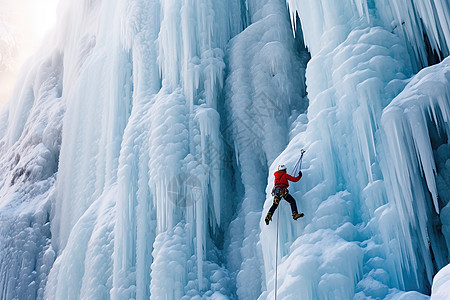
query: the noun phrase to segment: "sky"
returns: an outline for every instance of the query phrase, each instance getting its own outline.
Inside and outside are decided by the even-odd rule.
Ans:
[[[0,109],[9,100],[20,69],[23,64],[38,48],[47,32],[54,26],[56,17],[56,8],[58,0],[0,0]]]

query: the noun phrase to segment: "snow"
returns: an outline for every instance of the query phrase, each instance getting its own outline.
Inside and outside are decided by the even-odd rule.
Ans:
[[[1,299],[272,299],[276,295],[281,299],[422,299],[446,297],[450,232],[450,181],[449,111],[450,61],[449,6],[446,1],[362,0],[329,1],[279,0],[181,0],[129,0],[64,2],[60,3],[57,28],[23,71],[11,101],[0,114],[0,281]],[[263,220],[273,200],[270,194],[277,164],[285,164],[291,173],[302,149],[306,150],[302,163],[303,178],[288,188],[304,217],[294,222],[288,204],[283,200],[268,227]]]
[[[433,282],[431,298],[430,297],[431,300],[440,299],[445,299],[448,297],[449,293],[449,285],[450,275],[449,271],[450,269],[450,265],[447,265],[438,272],[435,276]]]

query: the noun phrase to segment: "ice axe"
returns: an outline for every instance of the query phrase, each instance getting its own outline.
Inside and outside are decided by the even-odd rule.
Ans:
[[[301,169],[302,160],[303,156],[306,151],[303,149],[301,149],[301,154],[294,167],[293,173],[294,177]]]

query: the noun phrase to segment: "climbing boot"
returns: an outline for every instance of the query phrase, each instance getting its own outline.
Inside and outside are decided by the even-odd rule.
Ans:
[[[272,214],[268,213],[265,219],[266,226],[267,225],[269,225],[269,223],[272,219],[271,220]]]
[[[304,216],[303,212],[302,214],[301,212],[300,214],[296,212],[294,213],[293,214],[293,219],[296,220],[299,218]]]

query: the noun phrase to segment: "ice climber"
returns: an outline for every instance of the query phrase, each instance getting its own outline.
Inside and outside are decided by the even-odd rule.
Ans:
[[[272,218],[273,214],[277,208],[282,197],[283,198],[290,203],[293,217],[294,221],[305,215],[302,213],[298,213],[296,202],[294,198],[290,195],[287,188],[289,185],[289,181],[295,182],[299,181],[302,176],[302,172],[300,170],[297,177],[294,177],[286,173],[286,165],[278,165],[278,171],[274,172],[275,179],[274,183],[274,187],[272,191],[272,196],[274,196],[274,200],[272,205],[267,214],[265,221],[266,225],[268,225]]]

